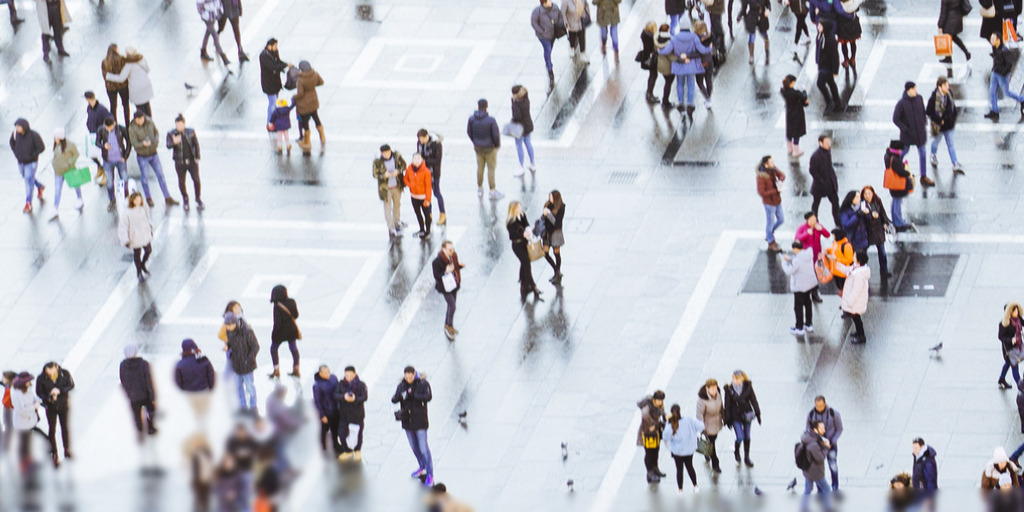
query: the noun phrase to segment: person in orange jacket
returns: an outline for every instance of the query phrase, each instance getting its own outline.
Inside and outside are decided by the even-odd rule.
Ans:
[[[834,276],[833,280],[837,287],[839,295],[841,298],[846,277],[846,273],[841,270],[841,266],[851,266],[854,260],[854,250],[852,245],[847,238],[846,232],[842,228],[837,228],[832,230],[834,241],[832,246],[825,250],[823,255],[824,259],[825,268],[829,270]]]
[[[413,209],[419,225],[419,232],[414,235],[421,238],[426,238],[430,236],[432,183],[431,172],[420,153],[415,153],[412,158],[412,162],[408,167],[404,176],[404,182],[410,193]]]

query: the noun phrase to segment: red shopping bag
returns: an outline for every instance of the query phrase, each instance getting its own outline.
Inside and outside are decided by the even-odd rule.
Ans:
[[[952,37],[948,34],[942,34],[934,36],[935,56],[946,57],[952,55]]]
[[[1004,20],[1002,33],[1004,42],[1018,42],[1017,34],[1012,21],[1010,20]]]

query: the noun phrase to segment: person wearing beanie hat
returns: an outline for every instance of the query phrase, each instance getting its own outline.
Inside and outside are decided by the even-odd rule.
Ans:
[[[908,81],[905,85],[905,91],[902,97],[896,104],[892,118],[893,122],[900,131],[900,140],[905,146],[901,154],[901,158],[906,156],[912,146],[916,146],[918,150],[922,186],[932,186],[936,183],[927,177],[926,151],[925,146],[927,139],[927,131],[926,127],[927,119],[924,103],[916,88],[916,83]]]
[[[224,321],[227,337],[227,342],[231,366],[237,377],[237,390],[240,406],[245,413],[256,413],[257,399],[254,381],[254,372],[257,367],[256,359],[260,348],[255,334],[250,326],[239,318],[234,312],[228,311],[224,316]]]
[[[154,435],[158,432],[154,423],[156,398],[151,376],[150,363],[138,356],[139,348],[137,344],[130,344],[124,347],[125,359],[121,362],[119,371],[120,381],[129,401],[138,435],[138,441],[141,445],[145,440],[145,434]]]
[[[46,149],[42,138],[39,133],[31,129],[29,122],[23,118],[18,118],[14,124],[14,130],[9,139],[9,145],[17,160],[19,172],[24,181],[26,197],[23,213],[30,213],[32,209],[32,202],[33,189],[35,189],[39,200],[42,201],[45,186],[36,179],[39,157]]]
[[[176,386],[186,395],[192,408],[201,431],[206,431],[208,414],[213,390],[216,383],[216,373],[210,360],[203,355],[195,341],[191,339],[184,339],[181,345],[181,358],[175,366],[174,378]]]
[[[380,148],[380,156],[373,161],[372,168],[372,174],[378,183],[378,194],[383,203],[384,215],[390,238],[401,237],[402,224],[400,218],[400,207],[402,191],[405,186],[404,173],[407,165],[400,152],[392,150],[389,144],[382,144]]]
[[[166,142],[166,147],[172,149],[172,156],[178,181],[179,191],[182,197],[183,209],[188,212],[190,205],[190,201],[186,186],[186,174],[192,178],[197,208],[201,212],[205,207],[201,197],[201,183],[198,164],[201,157],[200,146],[194,130],[187,127],[185,119],[181,113],[175,119],[174,128],[167,133]]]
[[[1019,487],[1018,468],[1014,463],[1010,461],[1003,447],[998,447],[994,449],[993,457],[984,470],[981,479],[981,488],[984,490],[990,490],[1000,488],[1005,484],[1000,480],[1005,477],[1010,478],[1010,482],[1014,488]]]
[[[267,121],[269,123],[277,101],[278,95],[283,87],[281,78],[281,74],[291,66],[281,60],[278,51],[278,41],[274,38],[270,38],[259,56],[261,88],[268,98]]]
[[[79,155],[77,146],[66,139],[64,127],[59,127],[54,130],[53,158],[51,163],[54,173],[55,194],[54,199],[54,218],[58,218],[65,174],[76,168],[76,161]],[[77,197],[76,208],[81,213],[84,207],[81,189],[77,187],[71,187],[75,192]],[[87,168],[85,174],[87,178],[89,173]]]
[[[287,154],[290,155],[291,145],[288,134],[291,126],[290,117],[290,112],[295,107],[294,103],[290,103],[288,99],[284,98],[279,98],[269,118],[267,128],[274,133],[276,140],[276,150],[278,154],[283,154],[287,149]]]
[[[316,88],[324,84],[322,77],[314,70],[308,61],[302,60],[299,64],[299,72],[296,84],[296,93],[293,97],[293,102],[296,107],[300,128],[300,134],[302,138],[299,144],[305,155],[311,155],[311,148],[309,126],[310,119],[314,120],[320,139],[320,154],[324,154],[325,146],[325,134],[322,124],[318,115],[319,101]]]

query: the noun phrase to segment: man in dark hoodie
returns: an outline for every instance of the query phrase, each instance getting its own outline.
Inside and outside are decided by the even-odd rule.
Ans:
[[[40,135],[31,129],[27,120],[20,118],[15,121],[15,128],[9,140],[9,144],[17,160],[20,173],[24,180],[26,192],[26,199],[23,213],[30,213],[32,209],[32,200],[33,188],[37,189],[37,195],[41,202],[44,186],[35,178],[39,155],[43,153],[46,148]]]
[[[938,489],[937,480],[937,469],[936,458],[937,454],[934,449],[926,444],[922,438],[916,438],[912,444],[912,449],[914,457],[913,462],[912,487],[918,495],[929,501]]]
[[[224,314],[224,323],[227,334],[231,366],[237,377],[237,389],[240,406],[244,412],[252,413],[256,412],[257,400],[253,374],[257,366],[256,357],[259,350],[258,340],[250,326],[231,312]]]
[[[184,339],[181,345],[181,358],[176,366],[174,375],[175,383],[180,390],[186,394],[193,409],[200,427],[205,430],[207,413],[209,409],[212,392],[216,382],[216,375],[212,363],[201,352],[195,341],[191,339]]]
[[[155,393],[152,380],[149,363],[138,356],[139,347],[134,344],[128,344],[124,350],[125,359],[121,362],[119,370],[120,382],[129,400],[138,434],[138,440],[140,444],[144,442],[146,434],[155,435],[157,430],[154,424],[155,412]]]
[[[355,367],[349,366],[345,368],[344,377],[336,386],[334,396],[338,409],[339,434],[341,438],[341,453],[338,459],[343,461],[354,457],[355,461],[361,461],[361,449],[363,441],[363,436],[365,413],[364,405],[368,397],[368,388],[358,377]],[[349,441],[353,435],[357,438],[354,444]]]
[[[892,121],[900,131],[900,139],[904,146],[901,157],[905,157],[909,152],[911,146],[916,146],[918,150],[921,177],[920,182],[922,186],[934,186],[934,181],[926,177],[926,153],[927,131],[926,126],[927,120],[923,98],[919,95],[914,82],[907,81],[905,85],[905,92],[902,97],[897,103],[892,117]]]
[[[438,134],[431,135],[425,128],[419,130],[417,134],[417,151],[423,158],[427,166],[431,173],[432,187],[432,194],[437,198],[440,214],[437,225],[445,225],[446,221],[446,216],[444,202],[439,185],[443,148],[442,144],[443,138]]]
[[[836,226],[842,226],[839,213],[838,182],[837,175],[832,162],[831,147],[831,138],[826,134],[821,134],[818,139],[819,147],[812,155],[809,162],[809,173],[812,177],[811,192],[813,198],[811,210],[817,218],[820,203],[823,198],[827,198],[830,202],[833,221]]]
[[[338,441],[338,408],[335,393],[338,380],[327,365],[321,365],[314,376],[313,391],[313,400],[321,423],[320,436],[322,451],[327,454],[329,437],[334,456],[339,456],[341,452],[341,447]]]
[[[107,107],[98,101],[93,91],[86,91],[84,95],[87,102],[86,117],[86,126],[90,136],[90,140],[94,140],[97,133],[103,126],[104,120],[111,115]],[[97,149],[90,145],[89,157],[98,165],[95,181],[98,186],[106,186],[106,178],[102,163],[99,157],[100,156]]]
[[[490,199],[495,200],[499,199],[505,195],[495,189],[495,172],[497,151],[500,146],[500,134],[496,120],[487,113],[488,103],[486,99],[479,99],[478,108],[469,119],[467,125],[467,133],[473,144],[476,155],[477,165],[478,196],[483,197],[483,180],[485,164],[488,170],[488,182],[490,190]]]
[[[807,430],[801,436],[798,452],[803,450],[803,458],[809,465],[805,468],[801,468],[805,479],[805,484],[801,507],[802,511],[807,512],[811,494],[816,486],[823,503],[823,508],[827,511],[831,510],[829,486],[825,478],[825,468],[826,452],[830,446],[830,442],[825,436],[825,424],[820,421],[809,423]]]

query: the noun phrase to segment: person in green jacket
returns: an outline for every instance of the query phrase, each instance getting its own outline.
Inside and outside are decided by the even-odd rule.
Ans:
[[[615,61],[618,62],[619,58],[618,25],[620,22],[619,5],[622,0],[592,0],[594,5],[597,6],[597,21],[600,31],[602,56],[606,54],[606,45],[609,32],[611,33],[612,44],[615,56]]]
[[[57,128],[54,132],[54,139],[52,167],[55,174],[55,195],[54,204],[55,212],[54,217],[58,217],[62,190],[64,182],[64,174],[75,167],[76,161],[79,155],[78,149],[74,143],[65,139],[65,128]],[[80,213],[84,207],[81,190],[78,186],[73,188],[77,196],[76,207]]]

